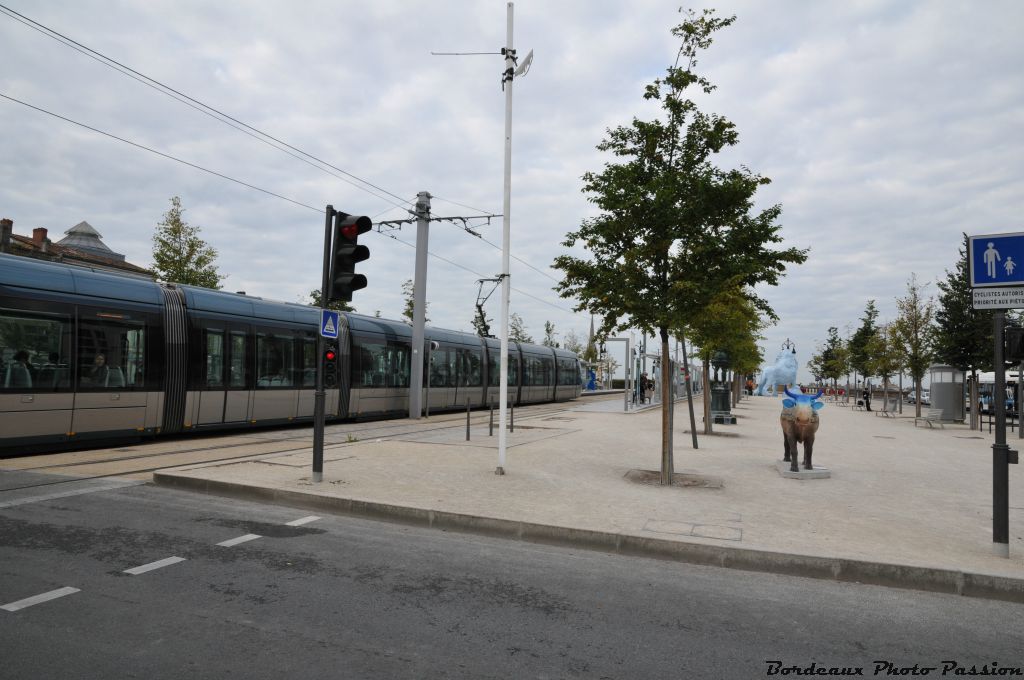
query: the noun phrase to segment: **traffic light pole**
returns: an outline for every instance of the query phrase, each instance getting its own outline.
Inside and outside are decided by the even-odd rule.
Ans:
[[[319,331],[316,336],[316,361],[314,407],[314,424],[312,481],[317,484],[323,481],[323,462],[325,403],[324,374],[324,338]],[[331,254],[332,250],[332,222],[335,212],[332,206],[328,205],[325,212],[325,228],[321,299],[321,305],[326,307],[329,295]]]

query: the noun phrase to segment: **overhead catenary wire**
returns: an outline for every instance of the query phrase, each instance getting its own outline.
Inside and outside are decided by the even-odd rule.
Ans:
[[[317,208],[274,192],[190,162],[88,125],[28,103],[0,92],[0,97],[34,110],[121,142],[187,166],[291,203],[314,211],[319,213],[323,212],[321,208]]]
[[[351,181],[327,169],[332,169],[401,202],[402,197],[357,176],[254,127],[182,92],[146,75],[78,42],[73,39],[30,18],[0,3],[0,13],[102,64],[208,116],[284,153],[393,205],[408,210],[405,206]]]

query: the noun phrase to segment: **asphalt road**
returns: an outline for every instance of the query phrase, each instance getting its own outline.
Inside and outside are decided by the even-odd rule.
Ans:
[[[0,509],[0,678],[750,678],[796,676],[795,670],[860,669],[864,677],[889,677],[891,670],[936,668],[927,675],[941,677],[945,662],[991,669],[1024,668],[1024,607],[1009,603],[711,568],[523,543],[332,516],[311,520],[307,511],[201,496],[146,485],[29,502]],[[876,662],[892,663],[876,673]],[[28,599],[49,593],[45,602]]]

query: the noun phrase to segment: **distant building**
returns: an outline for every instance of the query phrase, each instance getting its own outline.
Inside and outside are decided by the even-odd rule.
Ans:
[[[67,230],[64,238],[54,244],[48,237],[48,230],[42,227],[33,229],[31,238],[13,233],[13,221],[8,218],[0,219],[0,252],[131,274],[153,278],[153,273],[146,268],[127,262],[124,255],[113,251],[101,239],[101,235],[90,225],[84,221]]]

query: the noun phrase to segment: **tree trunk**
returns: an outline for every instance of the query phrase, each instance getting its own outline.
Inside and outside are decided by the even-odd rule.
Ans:
[[[669,355],[669,338],[667,328],[659,328],[661,343],[661,363],[660,388],[662,400],[662,444],[661,467],[661,485],[671,485],[674,473],[673,448],[673,439],[671,411],[674,406],[671,390],[671,363],[668,359]]]

